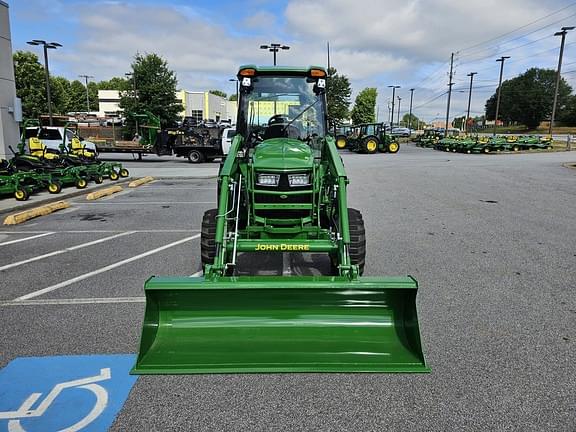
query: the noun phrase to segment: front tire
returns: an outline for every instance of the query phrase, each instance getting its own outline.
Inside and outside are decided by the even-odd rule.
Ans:
[[[28,191],[24,188],[18,188],[14,193],[14,198],[18,201],[25,201],[29,199],[29,195]]]
[[[113,181],[114,181],[118,180],[119,176],[118,172],[114,170],[111,170],[109,174],[109,179]]]
[[[129,176],[129,171],[127,169],[123,168],[119,170],[119,176],[124,178]]]
[[[86,179],[84,178],[80,178],[76,180],[75,185],[77,189],[82,189],[86,188],[88,183]]]
[[[359,276],[364,273],[366,249],[366,240],[364,223],[361,212],[359,210],[352,208],[348,208],[348,215],[350,239],[349,252],[351,263],[358,266]],[[338,254],[330,255],[332,275],[338,275]],[[338,221],[336,221],[336,227],[338,227]]]
[[[57,194],[61,192],[62,186],[59,182],[53,182],[48,185],[48,190],[50,194]]]
[[[201,258],[202,268],[205,269],[206,264],[213,264],[216,254],[216,241],[215,237],[216,231],[216,218],[218,214],[218,209],[209,209],[204,213],[201,228]]]
[[[399,150],[399,145],[397,142],[393,141],[393,142],[388,143],[387,148],[388,153],[397,153]]]
[[[346,136],[342,135],[338,135],[335,140],[336,146],[339,149],[343,149],[347,147],[347,140]]]
[[[205,158],[203,153],[197,150],[191,150],[188,154],[188,159],[190,163],[201,163],[203,162]]]

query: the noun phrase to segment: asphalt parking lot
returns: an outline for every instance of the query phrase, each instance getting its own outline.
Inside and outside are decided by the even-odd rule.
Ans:
[[[561,164],[576,161],[576,153],[485,155],[450,154],[404,144],[398,154],[360,155],[342,152],[350,179],[349,205],[363,211],[368,239],[366,275],[412,275],[419,281],[418,306],[421,334],[430,374],[266,374],[139,377],[111,430],[256,431],[316,430],[329,431],[576,431],[576,171]],[[135,353],[138,347],[143,310],[143,283],[151,275],[192,275],[200,272],[200,222],[204,211],[215,206],[215,179],[189,179],[196,168],[177,161],[153,163],[173,164],[187,172],[93,202],[75,197],[71,208],[14,227],[0,227],[0,369],[17,357],[71,354]],[[244,258],[242,272],[323,274],[330,265],[326,258],[293,254],[284,259],[278,255],[256,266]],[[214,171],[217,163],[198,167]],[[136,168],[146,170],[145,160]]]

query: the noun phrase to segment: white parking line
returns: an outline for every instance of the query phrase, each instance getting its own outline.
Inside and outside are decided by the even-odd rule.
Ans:
[[[120,202],[117,201],[113,202],[79,202],[74,204],[79,206],[102,205],[122,205],[126,206],[133,205],[170,205],[191,204],[216,204],[215,201],[201,202],[185,202],[181,201],[175,202],[151,202],[147,201],[145,202]]]
[[[129,231],[127,232],[121,233],[93,241],[62,249],[28,259],[13,263],[5,265],[0,267],[0,271],[5,270],[16,267],[43,259],[62,254],[68,252],[80,249],[101,243],[117,238],[135,233],[135,231]]]
[[[40,290],[38,290],[15,299],[13,301],[18,301],[27,300],[56,290],[105,272],[140,259],[173,247],[200,237],[199,233],[166,245],[126,259],[87,273]]]
[[[47,236],[54,234],[54,232],[42,232],[44,233],[33,236],[20,239],[14,240],[1,243],[0,242],[0,246],[8,245],[35,239],[42,237]],[[21,233],[29,233],[27,232],[18,232]],[[6,231],[6,233],[10,233],[10,231]],[[13,232],[11,233],[15,233],[17,232]]]
[[[87,304],[102,304],[125,303],[145,303],[145,297],[113,297],[111,298],[87,298],[65,299],[41,299],[37,300],[9,301],[0,302],[0,307],[13,306],[26,306],[49,305],[64,305]]]
[[[61,233],[72,234],[95,233],[120,233],[124,232],[145,233],[184,233],[197,232],[201,230],[197,229],[187,229],[183,230],[173,229],[157,229],[155,230],[91,230],[66,230],[60,231],[50,232],[51,234],[56,233],[63,234]],[[1,231],[0,229],[0,234],[29,234],[48,233],[45,231]]]

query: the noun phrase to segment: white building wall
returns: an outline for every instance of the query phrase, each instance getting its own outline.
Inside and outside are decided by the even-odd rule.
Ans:
[[[10,144],[14,149],[19,139],[19,132],[18,123],[21,112],[15,105],[19,103],[16,98],[16,93],[13,63],[8,4],[0,0],[0,158],[7,158],[10,153],[8,147]]]

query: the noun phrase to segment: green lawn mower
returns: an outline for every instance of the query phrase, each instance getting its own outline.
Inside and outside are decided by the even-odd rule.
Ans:
[[[397,153],[399,149],[399,144],[395,138],[386,133],[385,127],[383,123],[371,123],[352,126],[354,129],[354,133],[348,137],[347,148],[351,151],[359,153],[372,154],[378,152]]]
[[[323,68],[261,67],[250,65],[241,67],[238,74],[240,91],[236,135],[218,177],[218,207],[205,212],[202,222],[200,250],[204,273],[201,277],[151,277],[145,284],[146,306],[139,354],[132,374],[155,374],[299,372],[428,372],[421,347],[415,301],[418,285],[412,277],[363,277],[366,248],[366,235],[361,211],[348,207],[346,188],[349,181],[333,137],[328,134],[326,120],[326,72]],[[325,254],[326,264],[331,263],[331,274],[320,276],[242,276],[238,257],[240,253],[267,254],[296,253]]]

